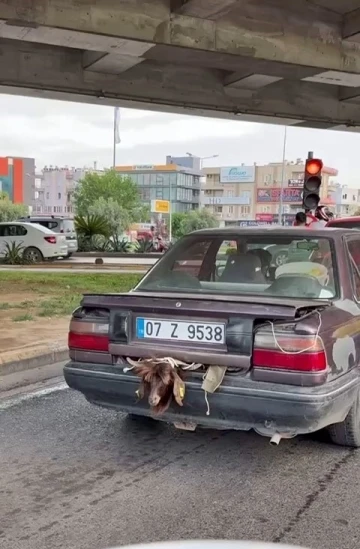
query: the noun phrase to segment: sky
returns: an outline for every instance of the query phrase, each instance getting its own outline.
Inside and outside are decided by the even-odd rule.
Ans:
[[[187,152],[200,157],[218,155],[218,158],[204,161],[204,166],[233,166],[282,161],[284,128],[279,126],[189,116],[128,109],[121,109],[121,140],[116,153],[117,165],[164,164],[166,156],[184,156]],[[0,155],[34,157],[39,170],[45,165],[82,167],[97,164],[98,168],[107,167],[112,165],[113,121],[113,107],[4,95],[0,95],[1,124],[0,143]],[[314,151],[314,156],[322,158],[325,165],[339,169],[337,180],[344,185],[360,187],[360,166],[357,162],[360,150],[360,134],[344,132],[291,128],[287,130],[286,159],[293,160],[306,157],[308,151]]]

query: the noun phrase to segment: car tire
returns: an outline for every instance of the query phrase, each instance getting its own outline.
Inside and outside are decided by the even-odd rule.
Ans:
[[[344,421],[330,426],[327,428],[331,441],[335,444],[341,446],[355,448],[360,448],[360,391],[358,391],[356,398],[349,411]]]
[[[65,259],[67,259],[71,258],[73,254],[72,253],[68,253],[65,257]]]
[[[41,262],[44,260],[43,256],[41,252],[38,248],[33,247],[29,247],[24,250],[23,256],[26,261],[32,263],[36,263]]]

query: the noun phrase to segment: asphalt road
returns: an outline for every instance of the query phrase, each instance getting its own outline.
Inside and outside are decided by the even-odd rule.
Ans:
[[[253,539],[298,544],[315,549],[354,549],[360,547],[360,477],[359,472],[360,452],[339,448],[308,438],[284,441],[277,447],[271,447],[266,439],[251,433],[221,432],[203,430],[195,433],[181,432],[159,423],[138,423],[121,415],[91,406],[78,394],[67,389],[54,391],[48,387],[35,396],[31,394],[13,395],[11,399],[0,399],[0,547],[16,549],[97,549],[130,543],[172,539],[203,538]]]

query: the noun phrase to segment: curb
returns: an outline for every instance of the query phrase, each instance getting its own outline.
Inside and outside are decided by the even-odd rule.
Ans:
[[[0,362],[0,376],[11,374],[61,362],[68,360],[69,356],[68,346],[62,342],[58,342],[54,344],[41,344],[28,346],[23,348],[11,351],[6,351],[5,353],[1,353]]]
[[[81,269],[85,269],[90,271],[94,270],[115,271],[119,272],[131,270],[140,272],[145,272],[147,271],[146,267],[150,268],[152,265],[145,264],[140,266],[139,265],[123,264],[100,264],[78,263],[75,266],[73,263],[63,264],[52,264],[50,265],[41,263],[33,266],[27,266],[23,269],[28,271],[45,270],[69,270],[76,271]],[[0,263],[1,271],[17,271],[19,270],[17,266],[1,265]]]

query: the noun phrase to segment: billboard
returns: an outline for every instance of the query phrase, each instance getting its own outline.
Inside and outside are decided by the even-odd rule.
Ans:
[[[255,165],[251,166],[244,166],[226,167],[222,167],[220,171],[220,183],[253,183],[255,180]]]
[[[302,188],[304,184],[304,177],[297,179],[289,179],[288,182],[288,187],[291,188]]]
[[[152,200],[151,203],[151,212],[154,213],[161,213],[168,214],[170,211],[170,202],[166,200]]]
[[[257,190],[257,202],[262,203],[276,203],[280,201],[281,188],[262,188]],[[303,188],[284,188],[282,191],[283,202],[292,203],[297,203],[302,201]]]
[[[250,195],[245,195],[231,197],[227,196],[217,197],[203,197],[203,205],[250,205]]]

